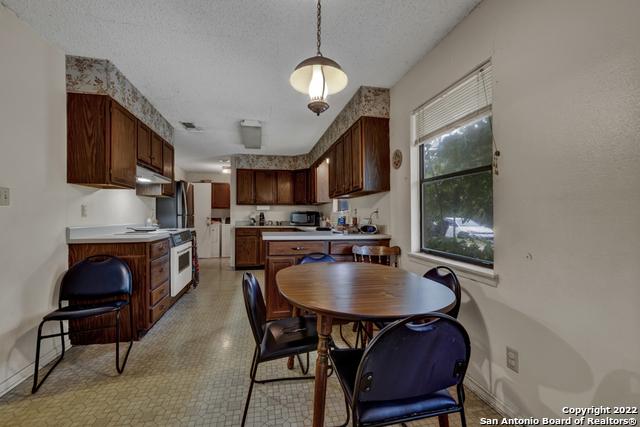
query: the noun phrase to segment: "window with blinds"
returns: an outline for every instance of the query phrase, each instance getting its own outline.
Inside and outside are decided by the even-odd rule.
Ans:
[[[421,251],[488,267],[493,267],[493,248],[494,244],[492,170],[493,151],[492,116],[491,110],[493,81],[491,64],[487,62],[430,100],[414,111],[413,120],[415,142],[420,148]]]

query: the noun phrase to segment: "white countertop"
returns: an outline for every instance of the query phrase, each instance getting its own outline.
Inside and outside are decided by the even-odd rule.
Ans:
[[[276,228],[285,228],[289,229],[293,228],[299,231],[309,232],[312,231],[316,231],[317,226],[307,226],[285,225],[263,225],[265,226],[257,225],[236,225],[235,228],[267,228],[271,229]]]
[[[235,225],[235,228],[297,228],[297,226],[293,225]]]
[[[334,233],[330,231],[309,231],[304,233],[294,232],[266,232],[262,234],[262,239],[266,241],[288,241],[292,240],[299,241],[313,240],[317,241],[332,240],[378,240],[389,239],[392,237],[387,234],[346,234]]]
[[[183,231],[189,229],[160,229],[150,232],[132,232],[126,227],[131,227],[136,225],[111,225],[107,226],[83,227],[67,227],[66,232],[67,244],[110,243],[140,243],[151,242],[164,239],[169,238],[171,233],[168,230],[175,231],[173,230]]]

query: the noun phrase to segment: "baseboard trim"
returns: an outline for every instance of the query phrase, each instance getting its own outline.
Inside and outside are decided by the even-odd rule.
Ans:
[[[35,363],[32,362],[2,382],[0,384],[0,397],[9,392],[26,380],[32,377]],[[55,348],[40,356],[40,367],[42,368],[46,366],[57,358],[58,358],[61,353],[59,349]],[[66,342],[66,350],[72,347],[68,340]]]
[[[518,418],[517,414],[505,403],[500,400],[472,378],[467,376],[465,379],[465,386],[484,402],[491,407],[503,417],[508,418]]]

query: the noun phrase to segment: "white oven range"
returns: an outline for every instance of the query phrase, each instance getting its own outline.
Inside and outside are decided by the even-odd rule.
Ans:
[[[192,262],[192,234],[190,230],[185,229],[174,232],[170,229],[172,242],[171,255],[171,296],[174,297],[179,294],[182,289],[191,283],[193,275]]]

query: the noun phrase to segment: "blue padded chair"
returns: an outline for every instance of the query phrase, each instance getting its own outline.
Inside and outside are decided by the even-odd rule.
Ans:
[[[454,307],[446,313],[457,320],[461,304],[461,285],[455,273],[449,267],[443,266],[436,266],[425,273],[423,277],[434,281],[446,286],[454,292],[456,299],[456,303]]]
[[[315,263],[330,262],[336,262],[335,258],[327,254],[322,253],[318,252],[319,253],[313,253],[306,255],[300,260],[299,264]]]
[[[429,313],[428,315],[416,316],[395,322],[384,328],[370,343],[366,349],[342,349],[330,348],[330,357],[348,403],[354,426],[383,426],[454,413],[460,413],[462,426],[466,426],[464,410],[464,393],[463,382],[470,356],[470,343],[468,334],[462,325],[452,317],[438,313]],[[447,388],[457,386],[457,400],[452,397]]]
[[[334,263],[338,261],[330,255],[319,252],[306,255],[299,261],[299,264],[318,263]],[[334,323],[337,324],[339,323],[339,332],[340,336],[344,343],[350,348],[354,347],[346,338],[343,333],[343,324],[350,323],[338,319],[334,319]],[[356,342],[355,346],[357,347],[358,341],[361,337],[362,331],[361,325],[357,324],[357,331]]]
[[[291,356],[297,356],[303,375],[308,374],[309,364],[309,357],[308,353],[317,349],[318,339],[315,316],[300,316],[270,321],[266,320],[266,308],[261,289],[257,280],[253,274],[246,272],[243,276],[243,294],[247,313],[256,346],[250,372],[251,381],[243,413],[242,426],[244,426],[252,393],[254,383],[265,383],[278,381],[314,379],[313,376],[290,377],[256,380],[256,373],[258,365],[263,362],[284,358]],[[307,353],[307,363],[305,368],[299,355]]]
[[[59,298],[59,308],[45,316],[39,325],[38,332],[32,393],[36,392],[63,358],[65,353],[65,347],[64,336],[70,333],[64,331],[63,321],[74,320],[115,313],[115,325],[109,327],[115,326],[116,342],[116,369],[119,374],[123,373],[133,342],[133,312],[131,308],[132,278],[131,272],[126,263],[117,257],[100,255],[90,257],[74,265],[67,271],[62,279]],[[62,348],[61,355],[38,384],[38,375],[41,339],[60,337]],[[120,312],[129,305],[130,341],[122,365],[120,365]],[[60,327],[60,334],[42,335],[42,326],[49,321],[59,321]],[[112,301],[97,303],[89,302],[107,298],[113,299]],[[62,307],[62,301],[73,301],[73,304]],[[80,330],[73,333],[80,333],[84,331]]]
[[[456,300],[455,306],[446,313],[457,320],[461,304],[461,285],[455,273],[449,267],[443,266],[436,266],[425,273],[422,277],[429,279],[446,286],[454,292]],[[386,321],[375,321],[374,323],[380,330],[392,322]]]

